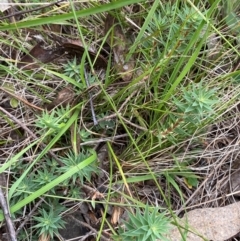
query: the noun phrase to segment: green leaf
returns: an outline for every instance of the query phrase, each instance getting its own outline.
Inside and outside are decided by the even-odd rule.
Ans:
[[[19,103],[19,101],[17,99],[13,98],[10,99],[10,104],[12,108],[17,108]]]
[[[197,178],[193,177],[187,177],[186,180],[189,186],[197,187],[199,182]]]

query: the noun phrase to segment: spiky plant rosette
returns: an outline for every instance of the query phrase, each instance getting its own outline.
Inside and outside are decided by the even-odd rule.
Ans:
[[[171,227],[169,218],[167,217],[166,217],[165,213],[160,213],[158,212],[159,208],[155,208],[151,212],[148,205],[147,204],[144,212],[143,215],[138,207],[136,210],[136,215],[129,213],[129,221],[124,222],[125,224],[125,230],[121,229],[119,235],[121,238],[121,240],[126,241],[130,240],[139,241],[154,241],[159,240],[168,241],[168,240],[165,236],[169,231]]]

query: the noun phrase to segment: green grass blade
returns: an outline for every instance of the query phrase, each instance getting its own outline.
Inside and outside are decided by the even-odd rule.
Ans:
[[[174,93],[180,83],[191,68],[195,62],[198,57],[201,50],[202,45],[205,43],[208,31],[206,30],[204,35],[201,40],[196,47],[196,48],[192,55],[186,64],[184,64],[185,58],[181,57],[176,66],[170,78],[169,85],[167,85],[164,91],[165,95],[161,103],[159,104],[158,109],[161,109],[162,107],[169,99]],[[198,40],[207,20],[205,16],[200,25],[196,31],[188,46],[184,52],[184,55],[188,55],[186,54],[192,49],[194,45]],[[209,18],[217,3],[215,3],[211,8],[209,11]],[[183,65],[185,66],[178,77],[177,78],[177,74]],[[208,27],[209,29],[209,25],[208,23]],[[168,87],[171,86],[170,88]]]
[[[4,172],[7,169],[13,164],[19,160],[22,156],[27,151],[39,142],[39,140],[38,140],[34,142],[29,145],[20,152],[18,153],[8,161],[1,166],[0,169],[0,173]]]
[[[129,60],[131,56],[135,51],[138,46],[138,45],[142,39],[145,33],[146,28],[148,27],[149,23],[151,20],[154,13],[159,5],[159,1],[157,0],[155,0],[155,1],[152,6],[147,16],[143,25],[140,30],[136,39],[135,38],[135,42],[130,49],[129,53],[126,60],[127,61]]]
[[[79,112],[79,109],[77,109],[71,117],[66,124],[58,133],[50,142],[38,156],[25,171],[21,176],[11,187],[9,191],[8,198],[8,200],[10,200],[13,194],[19,185],[27,174],[36,163],[38,161],[44,156],[59,139],[70,127],[75,120],[78,116]]]
[[[125,181],[128,183],[137,183],[149,180],[150,180],[154,179],[151,177],[153,176],[148,174],[146,175],[137,176],[133,177],[125,178]],[[120,184],[124,183],[124,180],[122,180],[118,181],[115,183]],[[155,175],[157,179],[160,175],[161,174],[157,175],[159,174],[155,174]]]
[[[51,70],[47,69],[44,68],[45,71],[54,75],[64,80],[68,83],[70,83],[75,86],[81,89],[82,87],[83,86],[76,81],[76,80],[65,75]]]
[[[93,154],[88,158],[82,162],[77,165],[73,167],[68,171],[57,178],[43,187],[38,190],[30,195],[26,198],[22,200],[15,205],[10,208],[10,212],[13,213],[17,211],[21,208],[28,204],[45,193],[64,181],[69,178],[81,169],[89,165],[94,161],[96,160],[97,156],[97,155],[94,151]],[[4,217],[2,213],[0,215],[0,221],[3,221]]]
[[[51,24],[61,22],[67,20],[73,19],[74,17],[74,13],[70,12],[72,13],[63,14],[55,16],[41,18],[39,19],[29,20],[27,21],[10,24],[4,26],[0,26],[0,31],[7,30],[11,30],[23,28],[27,28],[41,25],[46,24]],[[127,5],[141,2],[144,0],[130,0],[132,1],[126,0],[121,0],[117,1],[114,1],[110,3],[106,4],[101,4],[97,6],[91,8],[78,11],[76,11],[76,15],[79,19],[79,17],[84,17],[95,14],[105,12],[123,7]]]

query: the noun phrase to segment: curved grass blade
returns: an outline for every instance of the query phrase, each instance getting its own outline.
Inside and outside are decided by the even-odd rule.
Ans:
[[[74,17],[74,13],[70,12],[72,13],[62,14],[60,15],[47,17],[20,22],[11,24],[3,25],[5,26],[0,26],[0,31],[7,30],[13,30],[23,28],[27,28],[41,25],[45,24],[49,24],[58,23],[67,20],[73,19]],[[94,14],[105,12],[123,7],[127,5],[136,3],[143,2],[143,0],[130,0],[132,1],[126,0],[120,0],[105,4],[100,4],[94,7],[78,11],[75,12],[76,16],[79,17],[85,17]]]

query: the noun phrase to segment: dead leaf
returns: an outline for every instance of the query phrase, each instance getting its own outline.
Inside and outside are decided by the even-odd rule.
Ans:
[[[186,236],[186,241],[200,241],[204,240],[203,237],[208,240],[217,241],[223,241],[229,239],[239,233],[240,229],[240,202],[238,202],[224,207],[214,208],[209,208],[197,209],[189,212],[185,214],[183,218],[177,223],[186,229],[182,229],[182,233],[186,233],[186,230],[189,230]],[[182,239],[181,235],[178,228],[174,227],[168,236],[169,240],[174,241],[181,241]]]
[[[114,225],[116,225],[118,223],[122,213],[123,213],[123,209],[122,208],[118,206],[114,206],[112,215],[111,219],[111,223]]]
[[[63,89],[58,93],[56,98],[50,103],[46,105],[46,107],[49,111],[50,110],[60,105],[63,105],[61,106],[65,107],[69,104],[71,104],[74,98],[75,94],[74,90],[70,87],[66,87]]]
[[[47,32],[61,34],[62,32],[62,25],[58,24],[47,24],[49,25],[44,25],[42,26],[44,30],[49,31]]]
[[[41,48],[41,43],[36,44],[32,50],[21,59],[20,63],[17,64],[18,68],[22,68],[26,70],[29,70],[37,68],[40,66],[37,62],[48,63],[52,61],[57,58],[64,53],[64,52],[62,48],[58,48],[53,50],[49,49],[44,49],[42,46]]]
[[[50,241],[50,236],[49,235],[41,234],[39,237],[38,241]]]
[[[85,49],[82,43],[78,40],[69,40],[66,42],[62,43],[62,46],[64,49],[66,51],[73,54],[77,54],[80,56],[84,55]],[[106,68],[107,66],[107,60],[101,55],[99,54],[98,56],[97,54],[93,49],[89,48],[87,50],[92,61],[96,61],[96,66],[103,68]]]
[[[125,36],[120,25],[118,23],[116,26],[117,20],[112,15],[108,14],[105,21],[105,31],[106,35],[107,33],[114,24],[113,31],[114,31],[113,36],[114,36],[112,50],[113,50],[114,58],[114,67],[116,70],[120,75],[123,80],[123,81],[127,81],[131,80],[133,76],[134,62],[133,60],[126,62],[126,56],[128,52],[129,48],[128,44],[128,40]]]
[[[95,225],[99,223],[100,220],[96,217],[95,213],[91,211],[88,212],[88,217],[91,224],[91,225]]]
[[[93,200],[99,199],[103,199],[104,198],[104,194],[101,193],[97,191],[95,191],[91,198]]]

